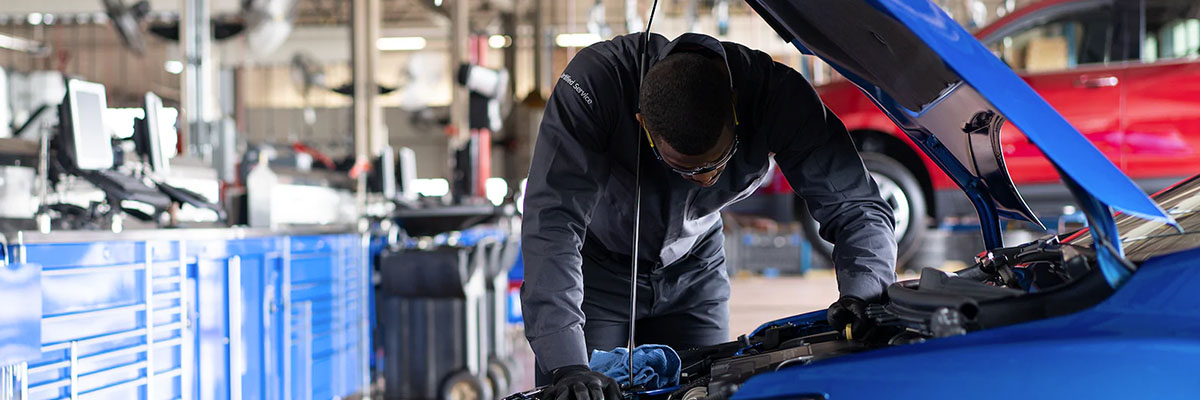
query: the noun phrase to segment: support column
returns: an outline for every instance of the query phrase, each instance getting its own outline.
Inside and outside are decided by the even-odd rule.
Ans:
[[[548,91],[552,84],[551,70],[553,42],[549,36],[551,32],[547,31],[546,9],[550,5],[544,0],[534,0],[535,5],[533,17],[534,37],[534,52],[535,90],[542,99],[548,97]]]
[[[375,73],[377,69],[378,51],[376,44],[379,37],[380,25],[380,0],[353,0],[351,21],[353,94],[353,126],[356,164],[369,163],[372,157],[386,142],[386,137],[381,144],[377,136],[382,124],[381,116],[376,99],[377,94]],[[363,174],[358,177],[356,198],[361,212],[365,207],[366,195],[366,176]]]
[[[527,171],[528,167],[517,164],[517,155],[519,151],[516,144],[522,142],[522,136],[518,130],[516,118],[519,114],[517,105],[513,104],[504,116],[504,122],[502,130],[504,144],[501,150],[503,170],[498,175],[510,182],[510,188],[516,188],[515,184]],[[519,12],[514,5],[514,10],[500,14],[501,33],[507,35],[511,38],[510,45],[503,50],[504,67],[509,73],[510,78],[508,84],[507,92],[511,98],[507,101],[511,101],[519,96],[516,90],[516,85],[518,73],[518,44],[520,37],[518,30],[518,18]]]
[[[212,71],[210,58],[211,52],[211,38],[210,25],[211,17],[208,0],[183,0],[181,20],[181,41],[183,45],[185,69],[183,75],[182,95],[183,103],[182,112],[184,121],[181,141],[184,145],[180,146],[185,154],[195,155],[207,161],[211,159],[212,144],[209,139],[207,122],[212,119],[208,105],[215,95],[213,88]]]
[[[451,12],[450,47],[450,58],[451,66],[450,71],[457,71],[460,65],[469,61],[469,52],[469,12],[470,2],[466,0],[455,0]],[[451,123],[455,128],[450,147],[452,160],[453,150],[458,141],[466,140],[469,136],[469,91],[462,85],[453,85],[453,94],[451,108]]]

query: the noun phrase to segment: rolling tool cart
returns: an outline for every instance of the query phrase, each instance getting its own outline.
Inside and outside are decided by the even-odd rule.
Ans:
[[[379,260],[381,287],[377,305],[384,355],[385,397],[389,399],[492,400],[496,390],[506,391],[509,384],[509,369],[501,362],[509,351],[497,338],[496,309],[503,310],[504,302],[497,307],[487,288],[498,285],[494,281],[504,279],[502,286],[507,290],[507,271],[511,262],[501,268],[498,264],[501,259],[514,257],[515,245],[508,246],[507,232],[490,223],[506,214],[502,208],[470,209],[464,206],[454,206],[455,210],[440,209],[408,210],[397,216],[398,225],[403,226],[406,234],[427,239],[407,240],[405,244],[382,252]],[[459,230],[464,232],[452,234],[437,234]]]
[[[484,333],[489,343],[486,368],[486,378],[496,399],[511,394],[511,386],[514,381],[511,349],[508,342],[508,305],[509,273],[515,262],[520,249],[518,237],[510,236],[501,241],[495,242],[491,247],[486,268],[486,325]]]
[[[803,238],[798,226],[792,224],[782,226],[779,232],[769,232],[748,228],[735,227],[726,235],[725,246],[727,266],[731,275],[741,271],[759,274],[805,274],[812,268],[812,245]]]
[[[487,345],[481,336],[483,321],[481,313],[485,292],[484,274],[487,244],[481,243],[472,247],[444,246],[429,250],[386,251],[381,256],[382,292],[378,306],[385,350],[385,397],[389,399],[442,399],[487,400],[491,398],[491,385],[485,385],[483,348]]]

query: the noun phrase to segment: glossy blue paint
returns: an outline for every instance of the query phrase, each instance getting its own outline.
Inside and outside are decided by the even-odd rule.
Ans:
[[[983,171],[977,174],[969,166],[960,161],[935,133],[924,127],[918,119],[919,115],[910,112],[874,83],[860,77],[837,62],[817,52],[829,65],[857,86],[909,136],[912,141],[962,189],[979,214],[981,232],[987,248],[996,248],[1004,246],[1001,225],[997,219],[1003,217],[1033,222],[1041,226],[1040,222],[1017,192],[1005,169],[999,168]],[[803,53],[812,52],[798,37],[790,42]]]
[[[41,280],[42,267],[38,264],[28,263],[7,263],[0,266],[0,304],[4,305],[4,311],[0,313],[0,365],[10,365],[34,360],[41,355],[40,347],[42,307]]]
[[[1200,256],[1200,248],[1148,260],[1118,291],[1098,305],[1074,314],[998,328],[923,343],[881,349],[790,368],[752,378],[735,394],[734,399],[791,398],[806,394],[824,394],[832,398],[874,398],[885,392],[888,398],[959,398],[1004,399],[1015,397],[1114,399],[1119,398],[1200,399],[1200,379],[1195,378],[1200,366],[1200,311],[1200,271],[1195,265]]]
[[[354,392],[363,380],[360,369],[354,367],[365,361],[365,355],[354,351],[360,343],[361,332],[357,330],[362,317],[370,289],[361,287],[367,272],[361,251],[352,251],[357,236],[336,238],[326,237],[295,237],[291,244],[292,251],[289,281],[290,300],[291,361],[293,393],[312,393],[313,398],[329,398]]]
[[[208,314],[208,325],[201,321],[201,333],[208,332],[211,351],[200,351],[200,397],[205,398],[205,390],[213,392],[212,398],[230,398],[227,393],[240,393],[241,398],[278,399],[343,397],[361,391],[364,380],[363,362],[371,344],[362,342],[363,330],[367,328],[363,307],[369,307],[370,287],[363,287],[368,270],[359,235],[326,235],[291,237],[263,238],[196,244],[208,258],[198,257],[197,266],[212,265],[201,269],[200,282],[211,280],[217,293],[208,294],[210,312],[200,311],[202,318]],[[235,280],[227,274],[235,270],[239,273]],[[243,304],[235,310],[228,304]],[[226,338],[230,344],[221,345]]]
[[[871,2],[900,21],[944,59],[945,63],[973,87],[1016,126],[1063,172],[1100,201],[1124,212],[1144,218],[1166,222],[1173,220],[1110,162],[1085,138],[1021,79],[938,6],[926,0],[879,0]]]
[[[1079,201],[1081,207],[1089,220],[1089,229],[1094,232],[1096,256],[1102,273],[1110,286],[1116,288],[1129,278],[1133,271],[1123,262],[1124,256],[1119,232],[1109,206],[1096,197],[1088,196],[1085,190],[1073,179],[1065,176],[1064,183]]]
[[[827,320],[827,309],[823,309],[803,314],[783,318],[765,323],[756,328],[749,336],[751,338],[756,337],[766,330],[775,327],[789,325],[800,327],[805,330],[812,330],[812,333],[819,333],[827,329],[813,325]],[[741,348],[735,355],[741,355],[745,352],[753,349],[759,345],[752,345]]]
[[[235,240],[192,241],[187,243],[187,252],[196,256],[188,262],[196,270],[197,294],[197,378],[199,382],[197,393],[201,398],[231,398],[235,392],[244,398],[284,399],[281,349],[282,319],[279,314],[278,295],[278,281],[287,251],[286,236]]]
[[[764,18],[802,51],[818,55],[859,87],[887,114],[965,191],[979,212],[985,243],[989,249],[1002,246],[1002,236],[996,218],[1002,216],[1038,221],[1017,193],[1001,161],[991,161],[986,147],[975,149],[973,134],[958,124],[980,111],[993,111],[1012,121],[1059,168],[1085,190],[1084,197],[1096,197],[1099,202],[1140,217],[1164,221],[1173,221],[1024,82],[936,5],[926,0],[855,0],[883,13],[880,18],[897,20],[901,26],[880,27],[884,29],[907,29],[945,63],[948,73],[962,79],[944,90],[939,98],[915,111],[904,107],[881,87],[907,87],[896,82],[875,82],[857,74],[847,65],[870,60],[866,55],[845,54],[849,51],[887,51],[887,40],[876,35],[877,41],[856,41],[840,37],[832,40],[802,21],[805,8],[818,13],[812,3],[748,0]],[[965,150],[975,158],[969,167],[961,156]],[[955,143],[959,158],[943,143]],[[960,148],[965,140],[971,141],[971,150]],[[840,47],[853,42],[858,47]],[[898,80],[910,75],[895,74]],[[936,112],[947,107],[952,111]]]
[[[21,332],[36,339],[37,352],[29,364],[30,399],[84,396],[91,398],[132,399],[190,398],[222,399],[286,399],[343,397],[363,391],[367,383],[365,359],[370,351],[365,308],[371,296],[365,242],[358,234],[290,237],[285,236],[222,240],[107,241],[92,243],[51,243],[20,246],[24,259],[45,264],[38,283],[42,308],[35,320],[42,330],[26,329]]]
[[[1116,287],[1131,273],[1119,260],[1122,253],[1109,207],[1143,218],[1175,224],[1174,219],[1169,216],[1020,78],[939,7],[926,0],[878,0],[877,7],[888,12],[907,27],[942,58],[946,64],[1025,134],[1052,162],[1088,215],[1099,243],[1107,245],[1097,249],[1101,268],[1111,286]]]
[[[166,241],[138,242],[115,241],[89,244],[44,244],[17,246],[27,261],[39,261],[45,264],[39,283],[43,305],[38,357],[29,363],[29,397],[36,399],[74,396],[119,399],[170,398],[183,396],[189,369],[185,357],[191,352],[184,321],[184,275],[177,243]]]
[[[1099,250],[1102,269],[1117,291],[1102,303],[1074,314],[997,328],[915,344],[890,347],[839,357],[756,376],[743,384],[734,399],[838,398],[1006,398],[1019,397],[1056,398],[1200,398],[1200,381],[1194,372],[1200,368],[1200,311],[1200,272],[1196,267],[1200,248],[1148,260],[1134,274],[1119,265],[1120,248],[1116,244],[1109,207],[1143,218],[1175,223],[1013,73],[932,2],[921,0],[864,0],[867,4],[899,22],[933,50],[962,81],[942,93],[943,97],[962,90],[974,90],[991,108],[1010,119],[1050,158],[1089,215],[1090,222],[1111,246]],[[971,174],[944,146],[941,140],[916,122],[937,104],[913,111],[904,108],[876,85],[821,55],[823,49],[805,45],[804,38],[792,37],[802,51],[812,49],[855,83],[886,112],[963,188],[979,210],[988,247],[999,243],[997,217],[1021,210],[1011,207],[1018,198],[997,197],[993,185],[1004,181]],[[766,324],[799,323],[814,319],[816,312]],[[764,15],[773,26],[781,25],[776,13]],[[750,0],[760,12],[773,6]],[[875,37],[886,46],[886,38]]]
[[[807,325],[812,323],[826,320],[827,310],[820,310],[794,316],[783,318],[765,323],[756,328],[749,336],[752,337],[756,336],[767,329],[777,326],[781,326],[790,324],[795,325]]]

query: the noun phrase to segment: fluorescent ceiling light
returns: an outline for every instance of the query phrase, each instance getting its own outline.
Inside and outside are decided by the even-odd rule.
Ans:
[[[488,44],[490,48],[497,49],[504,48],[508,47],[511,43],[511,38],[506,35],[491,35],[488,39]]]
[[[43,15],[40,13],[30,13],[27,17],[27,22],[31,25],[40,25],[43,21]]]
[[[47,50],[40,42],[13,36],[11,36],[0,33],[0,48],[29,53],[39,54],[44,52]]]
[[[177,75],[183,72],[184,66],[181,61],[173,60],[169,60],[164,63],[164,67],[166,71],[172,74],[176,74]]]
[[[570,34],[560,34],[555,36],[555,44],[560,47],[585,47],[600,41],[603,39],[598,35],[590,33],[572,33]]]
[[[426,48],[426,39],[422,37],[385,37],[377,39],[377,48],[381,51],[407,51],[420,50]]]

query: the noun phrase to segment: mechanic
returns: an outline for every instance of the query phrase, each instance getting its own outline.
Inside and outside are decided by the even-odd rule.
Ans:
[[[865,304],[878,299],[893,280],[896,251],[892,211],[869,176],[843,124],[821,101],[803,76],[762,52],[700,34],[687,33],[672,41],[653,33],[645,51],[648,67],[643,83],[639,63],[645,36],[636,32],[581,49],[561,75],[545,109],[528,177],[522,233],[525,280],[521,295],[527,337],[536,356],[538,386],[554,383],[548,394],[559,399],[598,400],[619,393],[615,381],[587,368],[590,351],[627,346],[637,147],[642,144],[642,200],[636,343],[665,344],[678,350],[727,342],[730,287],[724,260],[721,209],[752,194],[770,172],[772,156],[820,225],[820,235],[835,244],[834,261],[841,298],[828,310],[831,325],[866,329]]]

